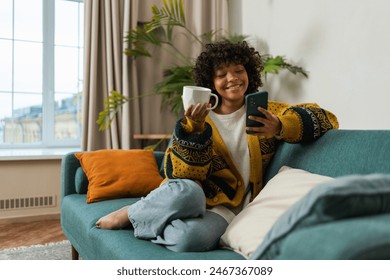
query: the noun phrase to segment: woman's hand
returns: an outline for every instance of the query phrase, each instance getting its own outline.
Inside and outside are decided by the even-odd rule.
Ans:
[[[272,113],[258,106],[257,110],[263,114],[264,114],[265,118],[251,115],[249,118],[250,119],[263,124],[263,126],[259,127],[246,127],[246,130],[248,130],[252,131],[251,135],[259,136],[263,136],[270,137],[279,136],[281,132],[282,126],[282,125],[278,117]]]
[[[191,104],[187,109],[184,114],[186,117],[193,121],[198,122],[204,122],[206,117],[207,116],[209,111],[208,108],[211,108],[211,104],[210,103],[206,103],[202,105],[199,103],[195,105],[193,105]]]

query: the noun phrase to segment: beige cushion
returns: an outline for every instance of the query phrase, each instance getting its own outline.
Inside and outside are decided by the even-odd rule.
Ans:
[[[248,259],[263,240],[267,232],[281,215],[291,206],[311,190],[315,186],[333,178],[315,174],[302,170],[283,166],[275,177],[271,179],[257,197],[244,209],[235,217],[221,238],[222,245],[231,249],[243,255]]]

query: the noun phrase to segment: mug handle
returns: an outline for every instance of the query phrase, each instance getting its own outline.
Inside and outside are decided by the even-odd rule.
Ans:
[[[207,110],[212,110],[216,108],[218,106],[218,102],[219,100],[217,95],[213,93],[210,93],[210,96],[214,97],[216,100],[215,105],[210,108]]]

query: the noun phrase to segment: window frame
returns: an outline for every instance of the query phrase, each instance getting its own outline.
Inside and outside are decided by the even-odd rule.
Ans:
[[[55,136],[55,79],[55,51],[56,47],[55,40],[55,0],[42,0],[42,43],[42,70],[42,126],[41,141],[36,143],[16,143],[12,144],[8,143],[0,143],[0,151],[5,149],[9,150],[28,149],[38,149],[36,150],[59,148],[79,148],[81,145],[81,123],[80,125],[78,139],[56,139]],[[18,41],[13,37],[12,40],[12,68],[14,67],[15,59],[14,55],[15,41]],[[61,0],[72,2],[83,3],[83,0]],[[12,85],[12,95],[15,95],[14,85]],[[15,4],[12,0],[13,10],[13,14],[15,9]],[[15,18],[13,18],[13,28],[15,28]],[[82,19],[79,8],[79,20]],[[79,27],[78,32],[79,32],[78,36],[82,36]],[[15,74],[13,68],[12,70],[12,78]],[[82,52],[83,45],[79,46]]]

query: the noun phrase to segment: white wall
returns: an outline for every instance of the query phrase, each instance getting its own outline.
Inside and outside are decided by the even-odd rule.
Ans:
[[[54,196],[55,205],[44,207],[0,209],[0,224],[21,218],[24,220],[32,221],[36,216],[38,220],[47,217],[55,217],[59,216],[60,210],[61,178],[61,158],[57,159],[25,160],[0,160],[0,200],[48,196]]]
[[[297,79],[292,74],[284,73],[276,78],[268,78],[266,87],[270,92],[271,98],[293,104],[303,102],[315,102],[338,115],[341,129],[390,129],[390,35],[390,21],[388,17],[390,10],[390,1],[384,0],[293,0],[229,0],[230,28],[234,32],[249,35],[251,41],[261,53],[269,53],[273,55],[284,55],[293,62],[304,66],[309,72],[309,79]]]

